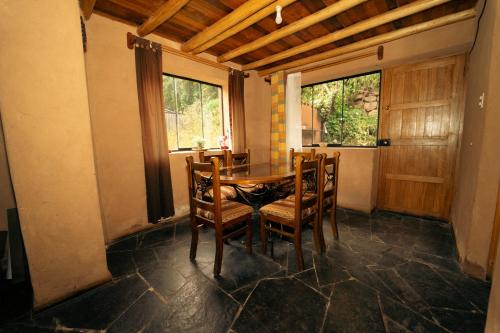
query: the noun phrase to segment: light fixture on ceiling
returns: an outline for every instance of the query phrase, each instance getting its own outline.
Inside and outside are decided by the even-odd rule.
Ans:
[[[275,21],[278,25],[282,23],[282,18],[281,13],[282,7],[278,5],[276,7],[276,17]]]

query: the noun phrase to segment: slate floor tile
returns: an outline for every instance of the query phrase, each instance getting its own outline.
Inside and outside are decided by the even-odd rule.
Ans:
[[[163,263],[153,267],[149,267],[145,269],[139,271],[139,273],[150,286],[158,293],[163,296],[167,298],[172,295],[177,291],[187,282],[186,278],[177,271],[167,264]]]
[[[253,318],[270,332],[282,332],[286,331],[303,332],[319,332],[323,321],[323,316],[327,303],[327,299],[321,294],[309,287],[293,278],[280,278],[260,281],[248,300],[240,316],[236,321],[233,328],[237,332],[242,331],[241,327],[244,327],[245,323],[249,321],[249,318]]]
[[[157,295],[150,291],[146,291],[142,296],[115,321],[112,324],[106,332],[111,333],[134,333],[139,332],[150,323],[153,318],[159,313],[163,311],[165,304],[161,301]]]
[[[380,295],[380,304],[383,314],[401,326],[412,332],[447,332],[444,328],[439,326],[434,322],[422,316],[418,313],[413,311],[408,307],[403,304],[383,295]]]
[[[46,333],[62,330],[68,332],[235,332],[402,332],[483,332],[491,284],[468,277],[459,270],[451,226],[446,223],[385,212],[376,212],[370,216],[338,208],[337,217],[340,239],[334,241],[327,215],[323,226],[327,250],[322,256],[315,251],[311,229],[306,229],[303,236],[304,271],[297,271],[294,247],[288,240],[273,235],[274,255],[261,253],[256,223],[252,255],[247,254],[241,237],[231,240],[224,247],[222,276],[214,279],[215,238],[212,229],[200,229],[196,261],[189,260],[191,233],[188,219],[137,234],[112,245],[107,250],[108,267],[116,279],[34,315],[0,324],[0,332],[33,332]]]
[[[136,269],[135,263],[133,259],[133,252],[129,251],[123,251],[119,252],[108,252],[106,256],[107,260],[108,268],[113,277],[118,277],[122,275],[135,273]]]
[[[336,284],[333,291],[325,323],[324,332],[385,332],[383,320],[378,301],[377,294],[370,289],[364,286],[356,280],[350,280]]]
[[[281,269],[280,265],[265,257],[257,253],[249,255],[245,248],[225,244],[222,262],[221,276],[217,277],[213,277],[213,265],[208,265],[202,270],[208,278],[212,280],[219,286],[230,293],[243,286],[254,283],[261,279],[267,277],[280,271]]]
[[[35,316],[34,320],[40,326],[58,325],[69,328],[98,329],[103,330],[116,319],[146,291],[147,286],[141,278],[135,274],[106,284],[81,295],[67,302],[62,303]]]
[[[399,275],[409,284],[412,289],[416,291],[427,304],[433,307],[438,307],[462,310],[473,310],[474,308],[471,303],[466,300],[459,292],[429,267],[423,264],[415,262],[410,262],[397,267],[396,269]]]
[[[227,332],[239,307],[239,304],[217,287],[214,284],[201,274],[196,274],[174,295],[169,299],[164,310],[160,313],[147,325],[143,331],[144,333],[171,332]]]

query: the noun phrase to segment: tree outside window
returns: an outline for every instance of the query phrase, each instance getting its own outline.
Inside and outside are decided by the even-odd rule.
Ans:
[[[221,86],[166,74],[163,74],[163,82],[164,108],[169,150],[189,149],[196,145],[192,142],[198,138],[203,138],[206,143],[205,148],[212,148],[218,147],[217,138],[223,135],[223,123],[222,90]]]
[[[307,146],[325,143],[334,146],[377,146],[377,140],[380,89],[380,72],[376,72],[310,85],[302,87],[302,127],[303,145]]]

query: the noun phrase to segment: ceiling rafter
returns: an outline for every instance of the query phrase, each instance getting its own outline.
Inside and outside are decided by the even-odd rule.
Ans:
[[[205,43],[194,49],[192,52],[196,54],[200,53],[234,35],[256,23],[270,15],[274,13],[277,5],[281,6],[283,8],[298,0],[278,0],[266,7],[258,11],[254,14],[248,17],[239,23],[228,29],[222,33],[209,40]]]
[[[84,18],[87,20],[89,19],[93,11],[96,1],[97,0],[80,0],[80,3],[81,9],[83,13]]]
[[[249,70],[259,68],[271,63],[291,57],[295,55],[316,49],[334,42],[357,34],[393,21],[428,9],[443,4],[452,0],[419,0],[387,12],[359,22],[345,28],[315,39],[300,45],[242,66],[243,70]]]
[[[168,20],[184,7],[190,0],[169,0],[163,4],[141,25],[137,28],[137,32],[139,36],[143,36],[147,35],[152,32],[162,24]]]
[[[439,18],[428,21],[390,32],[356,42],[325,52],[304,58],[263,70],[258,72],[260,76],[264,76],[276,72],[306,65],[323,60],[375,46],[418,33],[465,20],[472,18],[477,14],[474,8],[473,8],[470,9],[443,16]]]
[[[232,27],[253,14],[275,1],[276,0],[249,0],[213,24],[191,38],[186,42],[181,45],[181,50],[185,52],[190,52],[204,43],[217,36],[226,30]]]
[[[261,37],[250,43],[241,46],[222,55],[217,58],[217,62],[225,62],[230,60],[243,54],[248,53],[297,32],[336,15],[347,10],[367,1],[369,0],[341,0],[321,10],[307,16],[269,34]]]

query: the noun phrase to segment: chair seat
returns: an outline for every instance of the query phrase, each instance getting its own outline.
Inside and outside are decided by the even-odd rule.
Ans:
[[[234,187],[230,186],[220,186],[221,194],[221,200],[233,200],[237,198],[237,193]],[[210,188],[206,193],[210,201],[213,197],[213,188]]]
[[[272,215],[276,216],[292,221],[295,219],[295,195],[289,195],[287,198],[275,201],[270,204],[264,206],[260,209],[260,213],[267,215]],[[302,210],[302,217],[303,219],[315,213],[316,211],[315,207],[311,207]],[[315,194],[305,194],[302,201],[306,201],[316,196]]]
[[[221,200],[222,223],[224,224],[241,217],[253,213],[253,208],[247,205],[242,204],[235,201],[225,200]],[[214,220],[214,212],[200,208],[197,208],[196,215],[204,218],[210,220]]]

